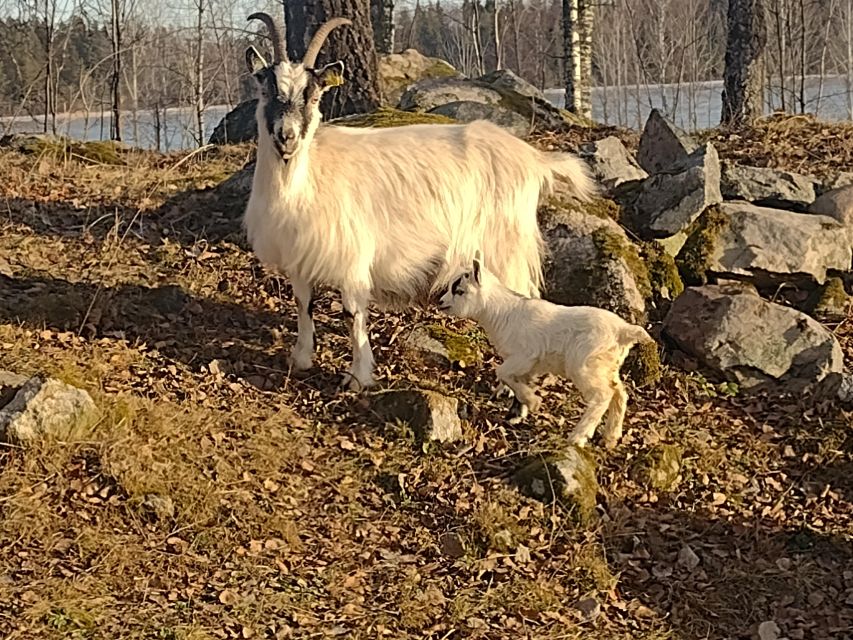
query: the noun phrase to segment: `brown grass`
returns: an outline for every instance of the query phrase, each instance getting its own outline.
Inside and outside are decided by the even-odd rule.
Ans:
[[[844,601],[853,589],[843,571],[853,571],[848,534],[853,520],[849,416],[831,407],[734,395],[701,378],[665,369],[660,383],[632,391],[625,440],[615,452],[600,452],[598,522],[582,527],[558,505],[543,505],[518,494],[507,480],[530,455],[558,452],[581,409],[576,392],[556,380],[541,389],[546,412],[526,425],[509,428],[502,419],[508,405],[490,400],[494,355],[484,346],[483,366],[445,369],[406,358],[405,337],[415,322],[412,315],[378,314],[373,326],[381,379],[386,386],[422,384],[451,392],[469,407],[463,442],[423,450],[397,426],[378,421],[363,399],[334,391],[350,352],[337,298],[324,292],[318,299],[318,369],[306,377],[290,377],[282,353],[292,341],[294,323],[287,282],[264,273],[247,251],[239,229],[240,195],[209,189],[246,162],[247,148],[210,150],[191,157],[134,154],[123,167],[3,153],[0,224],[0,367],[26,373],[43,371],[90,390],[103,416],[83,440],[0,449],[0,634],[9,638],[444,638],[634,638],[729,637],[751,633],[751,624],[774,617],[786,634],[803,626],[829,635],[848,613],[808,603],[824,592],[827,602]],[[682,448],[681,479],[665,491],[636,480],[631,470],[664,442]],[[459,336],[476,336],[470,324],[421,314],[417,320],[446,327]],[[601,616],[585,623],[573,604],[590,596],[602,603]],[[687,573],[676,560],[685,542],[703,559],[698,570]],[[853,353],[853,324],[834,326],[847,352]],[[448,555],[441,542],[451,532],[462,542],[463,555]]]

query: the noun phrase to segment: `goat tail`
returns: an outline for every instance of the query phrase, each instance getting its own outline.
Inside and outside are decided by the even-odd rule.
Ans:
[[[618,339],[622,346],[629,348],[638,343],[651,343],[655,342],[645,329],[636,325],[626,323],[619,331]]]
[[[545,163],[552,173],[547,181],[549,189],[553,186],[554,177],[560,178],[564,181],[569,183],[573,194],[583,201],[588,201],[597,194],[598,190],[597,186],[591,175],[588,165],[582,160],[573,154],[561,152],[544,152]]]

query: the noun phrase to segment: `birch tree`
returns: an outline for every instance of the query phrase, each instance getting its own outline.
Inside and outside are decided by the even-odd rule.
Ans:
[[[739,124],[748,123],[762,115],[764,102],[764,51],[767,39],[764,4],[762,0],[729,0],[727,15],[727,44],[725,56],[724,78],[721,124]]]
[[[374,41],[377,53],[388,54],[393,53],[394,47],[395,32],[394,11],[394,0],[370,0],[371,21],[374,33]]]
[[[571,112],[587,118],[592,118],[591,95],[592,67],[592,41],[594,22],[594,0],[563,0],[562,8],[564,72],[565,78],[565,106]]]

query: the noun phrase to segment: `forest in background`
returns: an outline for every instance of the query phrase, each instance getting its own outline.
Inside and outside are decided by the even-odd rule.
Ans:
[[[244,18],[258,8],[281,16],[281,3],[223,3],[218,0],[186,0],[166,6],[137,0],[26,0],[0,2],[0,116],[36,117],[45,131],[56,130],[56,114],[74,112],[93,115],[111,113],[118,127],[132,127],[137,109],[153,112],[156,121],[170,107],[192,108],[194,131],[205,132],[205,112],[211,104],[233,106],[250,95],[242,55],[247,44],[266,45]],[[378,50],[400,51],[409,48],[446,59],[466,75],[476,76],[498,68],[508,68],[542,88],[565,87],[562,17],[567,0],[406,1],[373,0],[393,22],[393,29],[376,28]],[[592,87],[670,84],[683,89],[668,93],[671,101],[697,101],[695,83],[721,79],[726,40],[726,0],[603,0],[595,3],[592,43]],[[776,97],[773,105],[790,112],[815,112],[830,92],[845,87],[848,113],[853,114],[850,89],[853,48],[853,0],[767,0],[766,84]],[[629,109],[628,96],[612,103],[611,109]],[[824,78],[835,78],[832,88],[824,87]],[[641,92],[634,91],[630,100],[641,100]],[[665,112],[676,107],[665,103]]]

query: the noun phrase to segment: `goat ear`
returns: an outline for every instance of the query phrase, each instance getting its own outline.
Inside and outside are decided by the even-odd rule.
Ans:
[[[314,72],[324,89],[326,89],[344,84],[344,64],[340,61],[336,61]]]
[[[473,262],[473,277],[478,286],[481,284],[481,266],[479,257],[476,257]]]
[[[249,46],[245,53],[247,67],[250,73],[254,74],[268,66],[266,61],[254,46]]]

